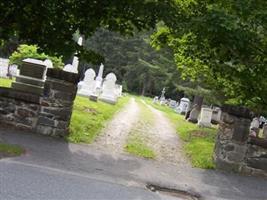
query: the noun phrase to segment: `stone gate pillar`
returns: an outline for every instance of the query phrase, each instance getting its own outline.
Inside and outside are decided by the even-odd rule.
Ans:
[[[249,109],[242,107],[231,106],[227,105],[222,108],[222,115],[217,136],[214,153],[214,159],[217,170],[218,169],[229,171],[240,172],[242,171],[242,167],[246,159],[247,145],[251,120],[253,116],[251,111]]]

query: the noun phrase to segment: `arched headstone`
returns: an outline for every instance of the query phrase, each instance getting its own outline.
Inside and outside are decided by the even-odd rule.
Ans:
[[[94,80],[96,75],[95,71],[91,68],[87,70],[86,69],[85,75],[83,81],[80,81],[78,85],[79,90],[78,91],[78,95],[83,96],[89,97],[92,93],[93,94],[95,86],[95,80]]]
[[[115,74],[113,73],[109,73],[106,77],[103,84],[103,89],[99,99],[103,101],[109,103],[114,104],[118,101],[117,100],[116,83],[117,79]]]

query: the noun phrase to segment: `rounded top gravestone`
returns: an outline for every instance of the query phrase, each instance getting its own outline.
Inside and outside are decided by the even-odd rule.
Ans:
[[[91,68],[89,69],[87,69],[85,73],[84,80],[82,81],[89,83],[87,82],[92,83],[93,82],[96,75],[95,71]]]
[[[107,74],[107,75],[105,79],[106,81],[113,82],[115,83],[117,79],[115,74],[114,73],[111,73]]]

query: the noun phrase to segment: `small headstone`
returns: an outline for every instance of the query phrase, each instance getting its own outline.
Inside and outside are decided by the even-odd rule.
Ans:
[[[202,127],[210,127],[212,126],[211,122],[212,116],[212,109],[204,107],[202,107],[200,115],[200,118],[198,122],[198,125]]]
[[[103,90],[99,98],[99,100],[103,101],[104,102],[112,104],[116,104],[117,103],[116,86],[116,81],[117,79],[115,74],[113,73],[109,73],[106,77],[104,82],[103,85]]]
[[[118,97],[121,97],[122,95],[122,85],[116,84],[116,92]]]
[[[9,60],[8,59],[0,58],[0,77],[7,78],[8,70]]]
[[[253,119],[250,126],[250,136],[253,136],[258,137],[260,129],[259,130],[260,122],[258,117],[257,117],[253,118]]]
[[[189,115],[188,121],[193,123],[197,123],[198,121],[198,119],[200,112],[197,105],[194,105],[192,110],[191,111]]]
[[[18,75],[19,73],[18,66],[16,65],[10,65],[9,68],[9,75],[13,77]]]
[[[180,114],[185,114],[189,108],[190,102],[191,101],[187,98],[182,98],[180,101],[180,103],[178,107],[176,107],[175,111]]]
[[[210,121],[214,124],[218,124],[220,122],[222,111],[219,107],[215,107],[213,108],[212,117],[212,121]]]
[[[157,97],[156,95],[153,99],[153,104],[154,104],[158,103],[159,99],[158,95]]]
[[[80,81],[78,85],[79,90],[78,90],[77,94],[80,96],[90,97],[90,95],[92,95],[94,91],[95,87],[95,80],[94,80],[96,75],[94,70],[91,68],[87,70],[86,69],[85,75],[83,81]]]
[[[177,102],[173,100],[170,100],[169,105],[169,107],[173,109],[177,106]]]

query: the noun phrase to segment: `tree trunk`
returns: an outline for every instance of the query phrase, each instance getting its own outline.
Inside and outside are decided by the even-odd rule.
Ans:
[[[200,110],[201,110],[202,105],[203,103],[204,97],[195,95],[193,101],[192,106],[197,105],[197,109]]]

